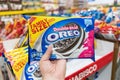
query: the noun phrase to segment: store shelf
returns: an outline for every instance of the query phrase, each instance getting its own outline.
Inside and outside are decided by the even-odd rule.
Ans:
[[[66,77],[65,80],[86,80],[86,78],[98,71],[105,67],[106,66],[111,62],[112,62],[113,56],[113,48],[114,44],[111,42],[101,40],[97,40],[97,48],[95,50],[95,62],[90,59],[74,59],[68,62],[67,63]],[[108,74],[110,74],[109,72]]]
[[[31,10],[27,10],[15,11],[6,11],[0,12],[0,16],[8,15],[21,14],[27,14],[34,13],[45,12],[45,10],[41,8],[42,9],[36,9],[32,10],[31,8]]]
[[[55,2],[45,1],[41,1],[42,4],[61,4],[63,3]]]
[[[113,56],[112,63],[112,69],[111,76],[111,80],[115,80],[117,67],[118,66],[117,62],[119,53],[120,41],[120,40],[116,39],[117,40],[113,39],[114,40],[110,39],[108,39],[98,38],[101,40],[113,42],[114,44]]]
[[[111,62],[112,60],[113,53],[112,52],[110,53],[96,61],[91,63],[91,64],[88,65],[84,67],[79,70],[78,70],[70,75],[66,77],[66,79],[64,80],[76,80],[76,79],[80,80],[84,80],[88,77],[93,74],[97,71],[101,69]],[[84,61],[83,60],[83,62],[84,62]]]

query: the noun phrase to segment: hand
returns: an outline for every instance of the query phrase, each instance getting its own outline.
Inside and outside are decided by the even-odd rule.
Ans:
[[[52,53],[52,46],[49,46],[46,52],[42,57],[40,61],[40,69],[42,76],[42,80],[64,80],[65,79],[66,67],[66,60],[64,59],[57,60],[51,61],[49,60],[50,56]]]

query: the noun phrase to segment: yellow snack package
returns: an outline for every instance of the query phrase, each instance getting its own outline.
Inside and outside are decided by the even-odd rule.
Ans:
[[[28,48],[26,45],[25,47],[19,48],[6,53],[5,54],[5,58],[6,56],[7,60],[10,64],[16,79],[17,80],[21,80],[21,77],[24,70],[25,65],[28,63]]]

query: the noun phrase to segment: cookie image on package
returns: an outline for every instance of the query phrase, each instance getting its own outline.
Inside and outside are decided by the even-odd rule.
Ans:
[[[34,62],[31,64],[27,63],[22,73],[21,78],[20,80],[42,80],[42,76],[39,65],[39,62]]]
[[[33,73],[35,77],[42,77],[42,75],[40,71],[40,68],[39,68]]]
[[[84,39],[85,33],[83,29],[78,25],[75,23],[70,23],[64,26],[65,27],[70,28],[68,29],[72,31],[74,32],[73,33],[79,35],[76,37],[65,39],[64,39],[53,44],[54,52],[61,54],[64,56],[70,56],[68,55],[72,54],[73,51],[80,47]],[[75,29],[74,29],[74,28],[75,27],[79,27]],[[73,31],[73,30],[73,29],[75,30]]]

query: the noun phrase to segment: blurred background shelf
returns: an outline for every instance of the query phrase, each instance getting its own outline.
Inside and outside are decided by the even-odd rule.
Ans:
[[[33,9],[29,10],[25,10],[15,11],[4,11],[0,12],[0,16],[10,15],[19,14],[25,14],[36,13],[45,12],[45,10],[41,8],[42,9],[37,9],[31,10]]]

